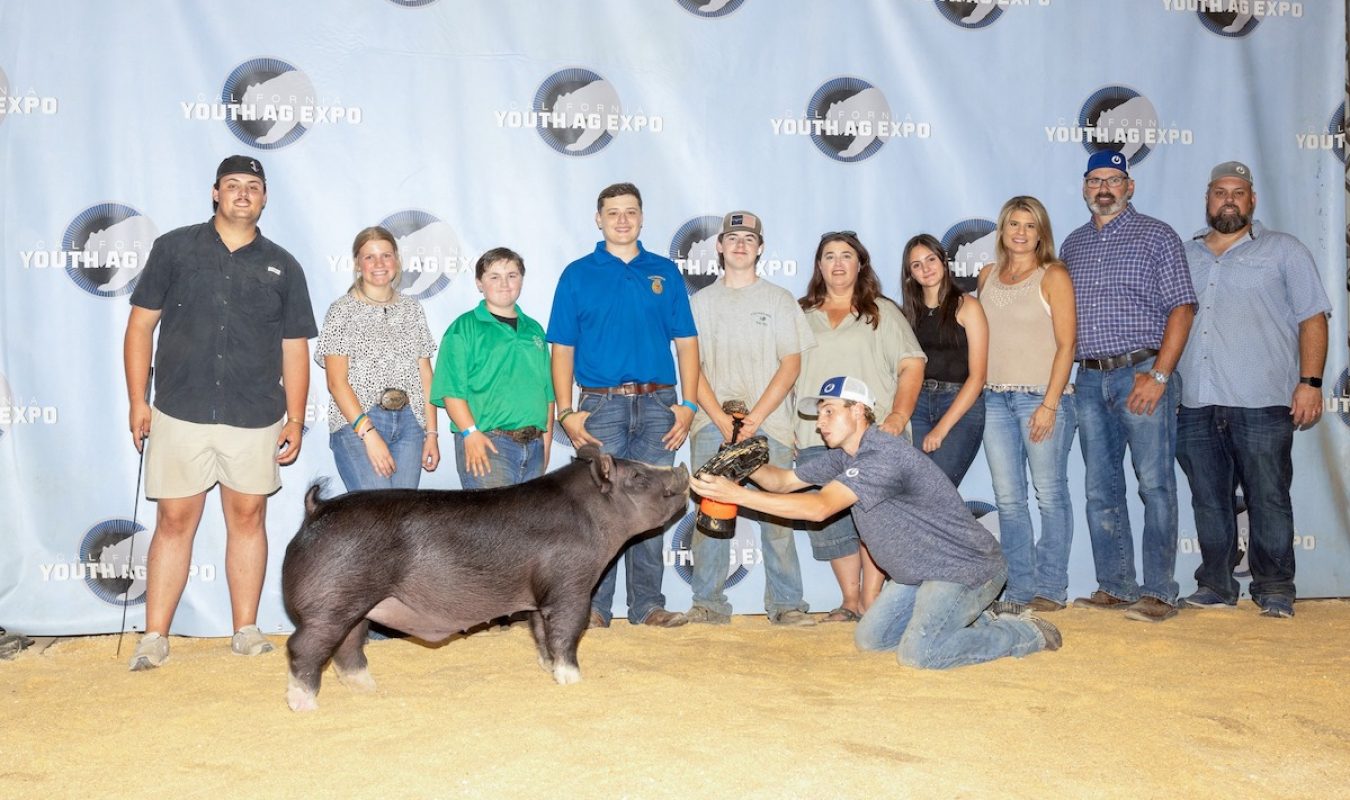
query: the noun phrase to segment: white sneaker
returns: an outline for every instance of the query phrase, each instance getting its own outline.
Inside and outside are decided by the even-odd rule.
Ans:
[[[264,636],[256,625],[248,625],[233,634],[231,641],[231,650],[235,655],[248,656],[255,656],[274,651],[274,647]]]
[[[129,664],[129,671],[143,671],[157,668],[166,662],[169,656],[169,646],[167,638],[157,633],[148,633],[143,636],[138,644]]]

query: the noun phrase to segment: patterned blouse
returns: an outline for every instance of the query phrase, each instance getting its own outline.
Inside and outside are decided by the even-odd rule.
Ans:
[[[350,294],[344,294],[331,305],[326,315],[315,350],[314,360],[322,367],[326,355],[343,355],[348,357],[348,380],[363,410],[375,405],[386,388],[397,388],[406,392],[417,421],[425,428],[425,396],[418,364],[420,358],[431,358],[437,346],[431,337],[423,309],[417,300],[402,294],[389,306],[374,306],[360,301]],[[330,398],[328,413],[330,434],[347,423],[335,400]]]

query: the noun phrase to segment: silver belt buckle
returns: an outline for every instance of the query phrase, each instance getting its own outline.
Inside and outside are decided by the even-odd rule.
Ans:
[[[393,411],[399,411],[408,405],[409,399],[407,393],[401,389],[393,388],[387,388],[381,395],[379,401],[380,407],[386,410]]]

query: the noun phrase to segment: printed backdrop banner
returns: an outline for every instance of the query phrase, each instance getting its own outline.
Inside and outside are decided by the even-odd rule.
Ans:
[[[1298,587],[1302,597],[1350,594],[1350,403],[1346,397],[1344,126],[1345,9],[1340,3],[1231,0],[895,0],[837,3],[797,0],[332,0],[114,3],[63,1],[0,4],[0,525],[0,625],[44,635],[118,631],[125,600],[130,628],[142,628],[145,561],[156,505],[142,499],[133,519],[138,463],[128,430],[121,348],[131,290],[158,234],[208,219],[215,164],[233,152],[261,159],[270,182],[262,229],[304,264],[317,319],[351,282],[350,240],[361,227],[381,222],[397,233],[407,269],[401,290],[423,302],[435,336],[478,300],[471,265],[483,250],[503,244],[522,252],[529,271],[520,305],[543,322],[562,266],[595,246],[594,197],[608,183],[630,179],[645,193],[645,248],[680,260],[691,293],[713,280],[716,221],[727,209],[748,208],[765,218],[764,277],[802,294],[821,232],[854,229],[871,251],[887,292],[898,297],[902,243],[924,230],[945,240],[958,273],[970,280],[992,253],[992,220],[1010,195],[1035,194],[1049,207],[1058,241],[1088,219],[1079,184],[1088,153],[1119,141],[1137,181],[1136,206],[1190,236],[1203,225],[1203,195],[1211,166],[1235,158],[1253,166],[1263,223],[1296,236],[1313,251],[1335,304],[1324,421],[1295,438]],[[280,600],[280,560],[302,517],[302,494],[312,480],[336,475],[326,437],[324,374],[313,368],[304,449],[268,508],[270,555],[260,623],[267,632],[291,629]],[[173,631],[193,636],[229,633],[223,523],[215,491],[209,498]],[[736,611],[761,613],[764,582],[754,523],[742,522],[728,572]],[[1077,523],[1070,571],[1073,596],[1096,588],[1083,510],[1081,456],[1070,456]],[[668,531],[666,592],[673,610],[689,605],[688,517]],[[827,565],[813,561],[801,535],[807,597],[815,611],[832,608],[840,597]],[[1199,555],[1183,477],[1177,578],[1188,592]],[[996,531],[988,471],[980,457],[961,488],[973,511]],[[449,446],[424,488],[457,486]],[[560,442],[553,467],[572,455]],[[1143,511],[1131,494],[1137,532]]]

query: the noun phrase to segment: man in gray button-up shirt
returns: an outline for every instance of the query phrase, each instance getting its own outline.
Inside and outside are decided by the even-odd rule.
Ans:
[[[1308,249],[1291,235],[1269,230],[1253,219],[1256,197],[1251,169],[1237,161],[1214,167],[1206,196],[1207,227],[1186,244],[1185,251],[1200,305],[1178,371],[1183,379],[1182,405],[1178,418],[1178,459],[1189,480],[1202,561],[1195,574],[1198,590],[1183,602],[1190,607],[1229,607],[1236,604],[1239,588],[1233,572],[1241,557],[1236,525],[1236,492],[1240,487],[1250,519],[1249,558],[1252,597],[1267,617],[1293,616],[1295,562],[1291,494],[1293,431],[1315,424],[1324,405],[1320,389],[1327,347],[1330,303]]]

